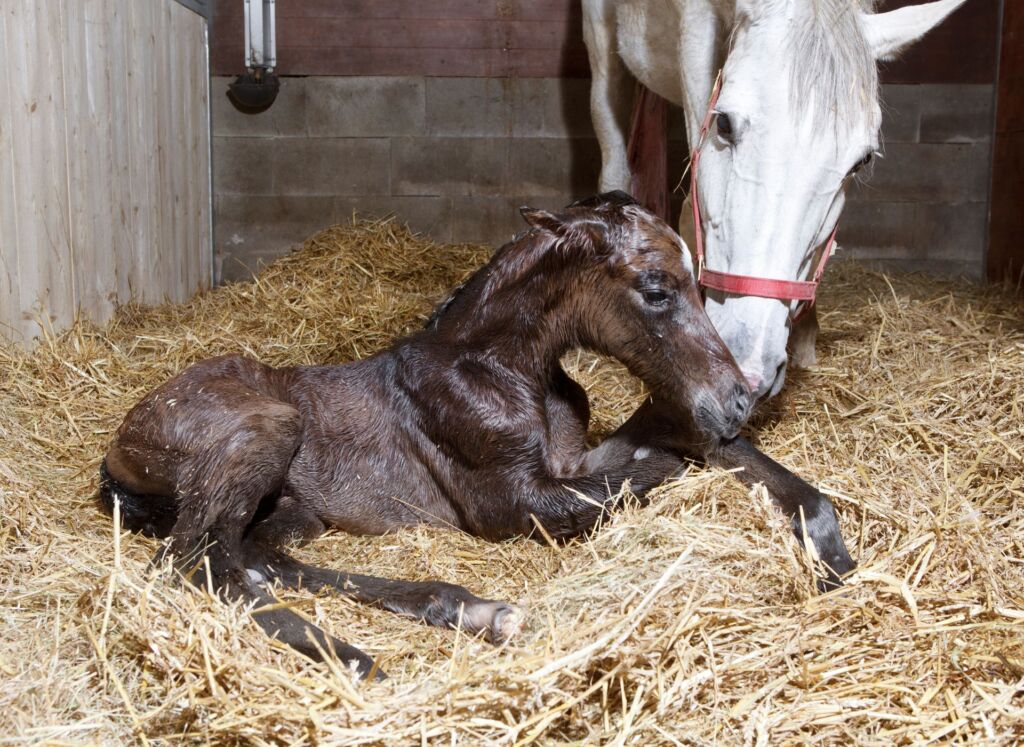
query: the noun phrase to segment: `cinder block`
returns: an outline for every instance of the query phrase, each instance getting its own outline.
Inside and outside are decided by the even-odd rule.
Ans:
[[[306,77],[306,96],[307,128],[310,136],[341,137],[372,137],[417,135],[423,133],[425,128],[425,86],[423,77]]]
[[[857,199],[869,201],[897,202],[901,201],[950,202],[982,202],[986,200],[989,175],[989,147],[986,143],[964,144],[924,144],[890,143],[884,150],[884,157],[876,160],[865,184],[856,187]]]
[[[913,260],[920,262],[925,269],[929,263],[955,263],[972,269],[973,274],[981,275],[987,226],[987,209],[985,203],[878,203],[850,202],[844,211],[838,241],[845,255],[857,259]]]
[[[922,85],[920,140],[927,143],[962,143],[989,142],[993,128],[994,86],[987,84]]]
[[[559,213],[573,200],[569,197],[546,195],[529,195],[508,197],[457,197],[452,199],[452,240],[459,242],[483,243],[498,248],[529,227],[519,210],[524,206]]]
[[[956,261],[975,267],[978,275],[982,273],[987,235],[987,221],[988,211],[986,203],[969,203],[947,204],[919,203],[916,207],[916,241],[922,256],[930,260]]]
[[[513,136],[520,137],[576,138],[591,138],[595,136],[590,113],[589,99],[590,81],[585,79],[565,78],[534,78],[522,77],[512,79],[512,102]]]
[[[841,217],[837,241],[844,255],[858,258],[868,256],[909,256],[916,243],[916,211],[914,202],[867,202],[848,199]]]
[[[211,78],[211,116],[214,136],[235,137],[270,136],[303,136],[306,131],[306,78],[287,77],[281,79],[281,87],[277,98],[269,109],[259,114],[244,114],[235,109],[227,97],[228,85],[234,81],[234,77],[219,76]]]
[[[330,225],[338,220],[337,200],[334,196],[314,195],[291,196],[285,195],[267,195],[251,196],[218,194],[215,199],[215,215],[217,223],[224,222],[230,224],[253,225],[296,224],[316,228]]]
[[[452,197],[451,230],[452,241],[459,242],[487,244],[496,248],[507,242],[516,233],[527,227],[518,210],[519,204],[515,198],[500,196],[492,197]]]
[[[274,175],[271,160],[278,139],[269,138],[213,137],[213,169],[214,189],[216,194],[273,194],[274,186]]]
[[[505,191],[508,157],[509,140],[500,138],[398,138],[392,141],[392,153],[393,195],[449,195],[453,196],[500,195]]]
[[[922,90],[923,86],[915,85],[890,84],[882,86],[881,95],[882,121],[881,136],[882,144],[901,142],[917,142],[919,138]]]
[[[216,225],[215,236],[215,282],[227,282],[247,279],[257,272],[260,266],[288,253],[294,248],[301,246],[304,241],[315,232],[297,224],[258,225],[221,222]]]
[[[567,202],[574,197],[590,195],[596,191],[601,163],[600,151],[596,139],[522,138],[511,140],[508,193],[561,197]]]
[[[336,222],[347,222],[354,216],[370,218],[381,218],[392,216],[415,232],[423,234],[438,242],[446,242],[451,240],[451,228],[452,200],[446,197],[418,196],[398,197],[369,195],[360,197],[344,197],[336,198],[335,205]]]
[[[933,275],[952,277],[962,277],[973,280],[981,280],[981,274],[972,263],[968,263],[951,260],[874,258],[862,258],[861,262],[868,267],[890,272],[921,272]]]
[[[426,131],[429,135],[447,137],[507,137],[512,134],[512,78],[426,78]]]
[[[274,173],[274,187],[278,195],[345,195],[390,194],[390,140],[383,138],[309,138],[305,139],[281,139],[273,141],[271,156]]]

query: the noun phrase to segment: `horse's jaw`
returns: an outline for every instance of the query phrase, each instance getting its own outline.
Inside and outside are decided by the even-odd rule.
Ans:
[[[708,294],[705,308],[709,318],[735,359],[756,401],[775,396],[784,384],[787,363],[786,345],[789,335],[788,308],[781,300],[728,296],[713,291]]]

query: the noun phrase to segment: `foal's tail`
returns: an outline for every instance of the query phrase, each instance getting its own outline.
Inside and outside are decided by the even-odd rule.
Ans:
[[[118,503],[122,526],[149,537],[162,538],[168,537],[178,517],[173,498],[166,496],[137,494],[128,490],[114,480],[109,473],[104,460],[100,467],[99,499],[108,515],[113,515],[115,501]]]

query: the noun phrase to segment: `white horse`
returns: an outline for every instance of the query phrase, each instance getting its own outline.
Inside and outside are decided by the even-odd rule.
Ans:
[[[700,129],[719,70],[722,76],[715,122],[702,146],[698,183],[708,268],[719,272],[787,280],[807,280],[820,250],[840,217],[847,179],[870,160],[879,147],[880,110],[876,61],[890,59],[938,24],[965,0],[942,0],[875,14],[871,0],[583,0],[584,33],[592,70],[591,111],[602,152],[601,191],[630,188],[626,143],[632,87],[626,68],[646,87],[684,109],[691,151],[699,145]],[[787,342],[791,342],[795,364],[813,363],[817,322],[813,315],[805,316],[789,341],[795,302],[707,291],[706,310],[746,376],[756,397],[774,396],[783,386],[787,359]],[[684,208],[680,227],[684,237],[693,238],[691,210]]]

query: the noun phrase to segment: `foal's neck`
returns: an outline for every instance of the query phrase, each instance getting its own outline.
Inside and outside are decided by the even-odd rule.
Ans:
[[[568,255],[551,255],[552,249],[531,232],[502,247],[489,262],[456,291],[434,324],[434,332],[454,347],[480,352],[526,378],[543,381],[549,380],[556,364],[565,352],[582,344],[584,326],[575,302],[577,284],[584,269]]]

